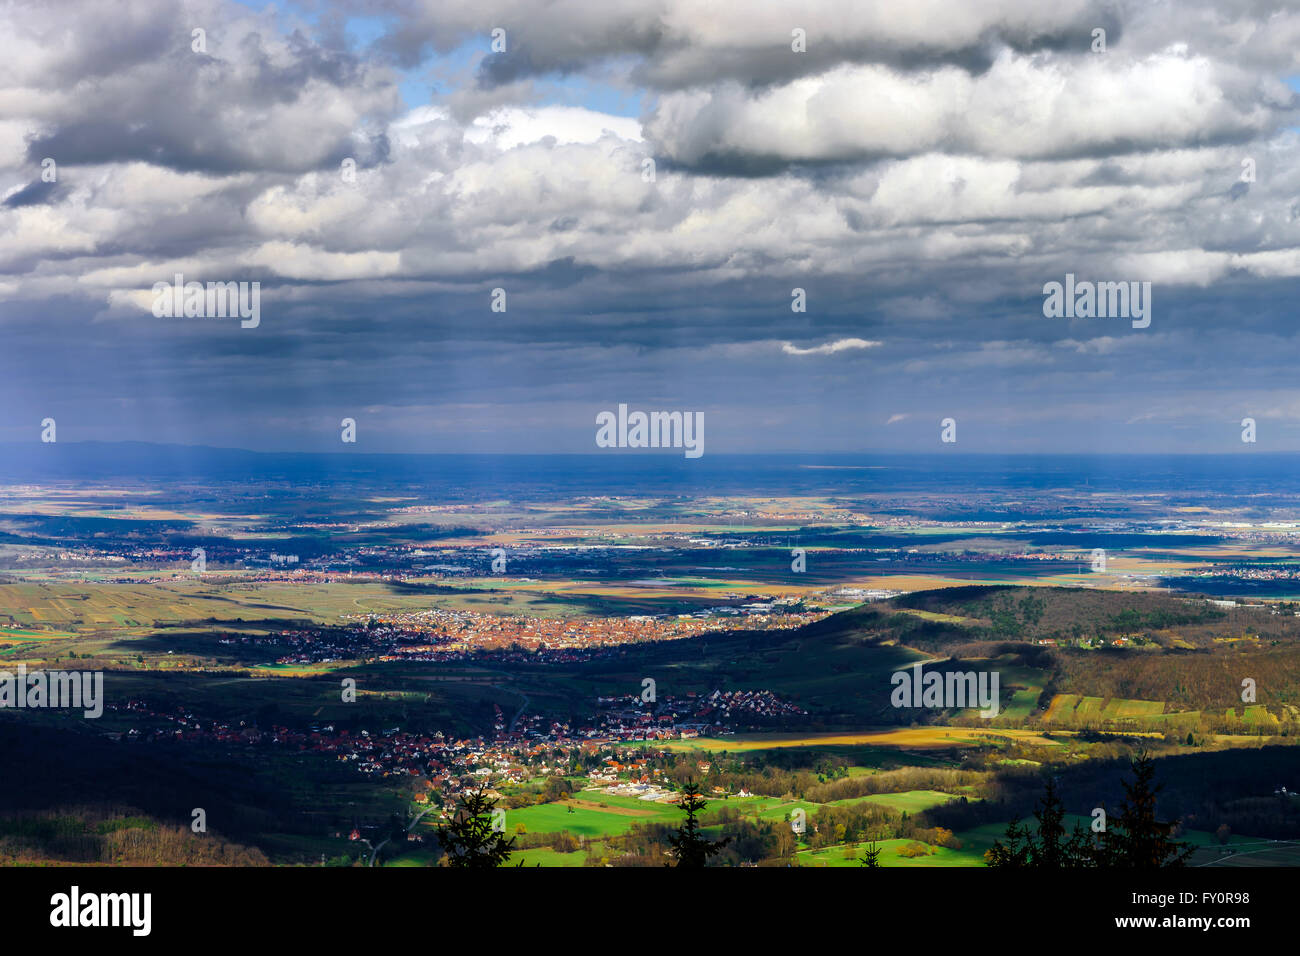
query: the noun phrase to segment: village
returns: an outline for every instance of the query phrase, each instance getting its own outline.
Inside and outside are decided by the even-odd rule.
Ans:
[[[596,787],[631,787],[643,799],[665,799],[669,791],[653,788],[647,759],[667,752],[644,744],[705,736],[725,736],[764,725],[766,719],[806,717],[806,712],[766,690],[714,691],[708,694],[689,694],[648,703],[637,697],[597,699],[598,719],[581,727],[520,713],[510,726],[497,706],[492,737],[452,739],[441,732],[412,733],[395,726],[372,731],[318,723],[297,729],[278,724],[262,727],[248,720],[234,724],[206,718],[186,708],[160,709],[139,698],[106,705],[108,710],[139,725],[105,735],[126,744],[179,743],[220,747],[232,753],[264,748],[316,755],[342,763],[372,779],[409,778],[427,781],[430,794],[450,805],[461,792],[485,786],[495,788],[517,786],[538,778],[586,775]]]
[[[740,630],[789,630],[824,617],[827,611],[790,609],[770,601],[754,600],[755,609],[742,614],[701,612],[685,615],[645,615],[625,617],[549,617],[494,614],[436,608],[388,614],[355,614],[342,616],[343,628],[285,629],[268,636],[223,636],[223,642],[286,646],[292,651],[276,659],[279,664],[302,664],[360,658],[384,661],[462,661],[477,660],[510,661],[526,659],[546,663],[571,663],[608,656],[612,649],[631,644],[676,640],[713,632]]]

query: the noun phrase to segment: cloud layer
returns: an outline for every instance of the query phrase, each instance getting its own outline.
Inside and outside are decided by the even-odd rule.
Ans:
[[[772,5],[687,3],[341,2],[320,15],[206,0],[136,0],[125,9],[88,3],[10,5],[0,10],[0,438],[34,438],[41,417],[57,417],[61,439],[137,439],[295,449],[338,447],[338,420],[353,416],[367,450],[593,451],[592,414],[617,403],[706,412],[712,450],[938,448],[939,418],[959,418],[962,451],[1239,450],[1240,418],[1259,419],[1259,447],[1300,449],[1300,399],[1293,388],[1294,304],[1300,268],[1300,161],[1296,160],[1300,14],[1280,3],[940,2]],[[1155,304],[1150,329],[1114,319],[1044,319],[1041,289],[1069,273],[1090,281],[1151,281]],[[259,281],[262,323],[154,319],[149,290],[179,273],[195,281]],[[639,117],[607,112],[603,90],[638,98]],[[409,93],[434,74],[421,103]]]

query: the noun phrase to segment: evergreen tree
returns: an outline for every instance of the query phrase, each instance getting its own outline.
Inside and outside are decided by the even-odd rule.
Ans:
[[[864,857],[860,860],[860,865],[864,867],[877,868],[881,866],[879,860],[881,849],[873,839],[866,847]]]
[[[1086,833],[1080,825],[1076,825],[1072,834],[1067,837],[1064,823],[1065,809],[1056,793],[1054,780],[1048,778],[1044,796],[1034,815],[1038,822],[1037,840],[1032,842],[1030,848],[1030,866],[1042,868],[1059,868],[1088,866],[1094,863],[1094,850]]]
[[[438,826],[437,838],[446,855],[449,866],[465,868],[495,868],[511,857],[516,836],[508,840],[492,826],[492,813],[497,801],[487,796],[485,785],[476,790],[468,792],[450,820]]]
[[[1171,839],[1176,824],[1159,821],[1156,817],[1156,800],[1161,787],[1153,785],[1155,766],[1150,757],[1144,752],[1131,762],[1134,781],[1124,783],[1125,797],[1114,825],[1103,834],[1101,842],[1102,863],[1106,866],[1139,869],[1183,866],[1195,847]]]
[[[675,854],[678,867],[703,868],[707,863],[708,859],[719,852],[731,841],[730,837],[717,841],[708,840],[701,835],[697,816],[707,805],[707,801],[699,795],[699,786],[690,779],[683,787],[679,808],[688,815],[677,833],[669,837],[668,841]]]
[[[1056,793],[1054,781],[1048,777],[1044,795],[1033,814],[1038,824],[1036,833],[1016,818],[1009,824],[1006,834],[1006,843],[997,840],[985,856],[987,864],[994,867],[1033,868],[1060,868],[1089,866],[1095,864],[1095,852],[1087,835],[1081,826],[1077,825],[1068,837],[1064,823],[1065,809]]]
[[[1023,868],[1029,866],[1030,850],[1032,835],[1027,826],[1023,825],[1017,815],[1008,825],[1005,835],[1006,844],[997,839],[991,848],[985,852],[985,862],[990,867]]]

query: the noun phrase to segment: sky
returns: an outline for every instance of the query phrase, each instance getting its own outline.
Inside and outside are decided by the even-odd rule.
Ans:
[[[685,0],[356,0],[271,4],[225,0],[65,1],[0,5],[0,441],[40,441],[43,419],[56,420],[58,441],[150,441],[279,451],[640,453],[597,447],[596,415],[619,407],[702,414],[706,452],[1255,452],[1300,450],[1297,297],[1300,256],[1300,7],[1263,0],[1007,0],[765,3]],[[258,283],[259,320],[158,316],[155,284],[185,281]],[[1150,288],[1150,318],[1045,316],[1045,285],[1067,279]],[[355,420],[356,443],[342,443],[342,419]],[[1243,418],[1255,420],[1255,443],[1242,442]]]

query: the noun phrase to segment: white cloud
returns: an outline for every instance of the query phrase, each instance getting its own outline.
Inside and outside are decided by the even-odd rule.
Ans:
[[[595,142],[605,135],[612,135],[625,140],[638,141],[642,139],[641,124],[635,119],[601,113],[577,107],[548,106],[539,108],[500,108],[474,120],[465,135],[467,141],[480,144],[490,142],[502,149],[540,141],[550,136],[559,144]]]
[[[684,163],[740,163],[746,156],[782,162],[844,161],[936,151],[993,157],[1030,159],[1119,154],[1181,147],[1228,139],[1243,141],[1285,128],[1296,116],[1295,108],[1279,109],[1273,89],[1248,74],[1205,57],[1168,50],[1135,60],[1087,54],[1019,54],[1006,49],[984,74],[972,74],[954,65],[914,73],[879,64],[839,66],[823,74],[760,90],[734,84],[665,95],[648,124],[649,139],[669,156]]]
[[[845,351],[865,349],[877,347],[884,343],[877,341],[865,340],[860,338],[846,338],[816,346],[805,348],[796,347],[791,342],[784,342],[781,349],[785,354],[798,356],[813,355],[828,355]]]

